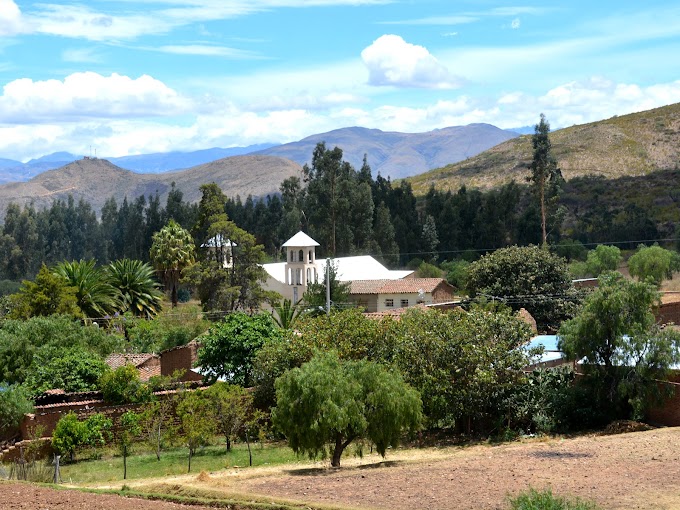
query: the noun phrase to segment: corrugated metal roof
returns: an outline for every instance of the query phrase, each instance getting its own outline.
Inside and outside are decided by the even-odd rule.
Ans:
[[[338,280],[344,282],[358,280],[396,280],[404,278],[412,274],[414,271],[406,270],[390,270],[383,265],[371,256],[360,256],[342,257],[331,259],[331,263],[336,266],[336,276]],[[263,267],[271,277],[281,282],[285,282],[285,262],[264,264]],[[319,280],[325,275],[326,259],[317,259],[315,263]]]

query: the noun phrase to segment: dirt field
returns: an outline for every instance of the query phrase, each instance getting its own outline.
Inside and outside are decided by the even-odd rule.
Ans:
[[[343,459],[343,468],[334,471],[321,463],[254,469],[232,469],[214,473],[132,483],[143,490],[144,486],[179,494],[179,488],[265,500],[269,499],[332,507],[386,509],[504,509],[507,496],[532,487],[539,489],[549,486],[556,493],[596,500],[604,509],[680,509],[680,427],[610,436],[592,436],[569,439],[538,440],[494,446],[482,445],[469,447],[398,451],[389,454],[385,462],[373,456],[362,459]],[[42,490],[16,495],[16,485],[0,484],[0,508],[19,509],[61,508],[65,493]],[[124,510],[180,508],[173,505],[164,506],[160,503],[124,501],[100,498],[79,507],[70,502],[63,507]],[[84,502],[84,496],[78,494],[73,501]]]

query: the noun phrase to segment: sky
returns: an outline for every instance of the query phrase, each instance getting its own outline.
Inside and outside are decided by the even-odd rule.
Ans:
[[[60,1],[0,0],[0,158],[26,160],[56,151],[111,156],[289,142],[342,127],[358,126],[411,133],[484,121],[505,129],[534,125],[543,112],[554,129],[680,102],[680,5],[677,1],[569,0],[504,2],[496,0],[108,0]]]

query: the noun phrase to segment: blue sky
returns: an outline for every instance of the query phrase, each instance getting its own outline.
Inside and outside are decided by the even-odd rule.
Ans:
[[[88,155],[91,146],[104,156],[248,145],[265,142],[287,142],[340,127],[357,126],[407,132],[418,132],[484,121],[505,128],[533,125],[543,111],[554,129],[680,102],[680,3],[667,1],[526,1],[522,2],[431,0],[127,0],[60,1],[0,0],[0,157],[24,160],[59,150]]]

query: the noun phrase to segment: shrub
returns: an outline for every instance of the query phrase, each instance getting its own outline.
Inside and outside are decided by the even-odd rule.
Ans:
[[[578,498],[567,498],[554,495],[550,489],[546,489],[542,491],[537,491],[531,488],[530,490],[510,499],[511,510],[596,510],[599,508],[595,503],[582,500]]]

